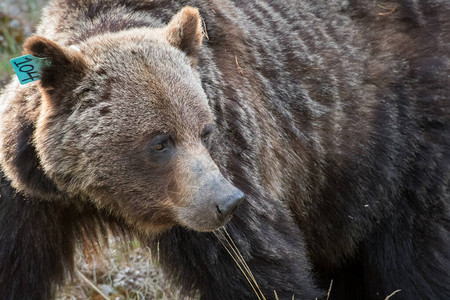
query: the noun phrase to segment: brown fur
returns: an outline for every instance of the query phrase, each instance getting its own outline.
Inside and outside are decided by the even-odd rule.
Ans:
[[[230,215],[220,216],[228,198],[241,199],[240,189],[247,196],[227,226],[266,295],[276,289],[281,298],[314,298],[334,280],[332,295],[335,299],[382,299],[396,289],[402,289],[396,298],[449,298],[450,251],[448,203],[449,161],[449,130],[448,125],[450,5],[434,0],[376,3],[369,1],[157,1],[55,0],[46,8],[37,35],[25,44],[25,52],[51,60],[40,82],[20,87],[13,81],[2,94],[0,133],[0,162],[5,178],[2,184],[6,192],[16,191],[21,198],[0,203],[4,238],[17,227],[28,225],[26,199],[45,213],[53,208],[61,215],[76,207],[78,214],[96,215],[136,234],[155,251],[160,251],[161,265],[188,295],[199,291],[204,299],[247,299],[253,296],[251,290],[221,245],[209,231],[227,222]],[[28,246],[16,235],[2,243],[18,245],[0,249],[0,262],[10,262],[12,252],[26,257]],[[55,272],[37,263],[36,282],[44,281],[45,273],[56,279],[69,255],[61,255]],[[25,286],[25,270],[36,261],[48,261],[31,258],[18,265],[16,284]],[[80,224],[61,224],[69,242],[76,239]],[[41,236],[50,234],[42,224],[45,219],[37,213],[35,224]],[[19,223],[6,211],[21,211],[16,205],[24,206]],[[209,39],[203,40],[199,10],[205,22]],[[64,218],[54,219],[47,212],[50,224],[57,224]],[[167,145],[165,154],[158,153],[159,143]],[[397,8],[388,14],[382,6],[392,5]],[[13,273],[0,273],[0,281]],[[58,250],[62,240],[51,246]]]

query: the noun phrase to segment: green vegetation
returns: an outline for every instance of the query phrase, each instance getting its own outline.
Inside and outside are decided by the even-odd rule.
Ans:
[[[8,0],[0,2],[0,88],[8,82],[9,78],[13,71],[9,61],[10,59],[21,55],[22,50],[21,46],[25,39],[32,34],[39,19],[42,8],[47,1],[45,0]]]

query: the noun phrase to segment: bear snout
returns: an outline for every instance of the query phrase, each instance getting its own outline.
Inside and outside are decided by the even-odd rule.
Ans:
[[[197,201],[193,201],[198,205],[207,208],[209,218],[213,224],[209,225],[217,228],[222,226],[229,221],[234,212],[236,211],[240,203],[245,199],[245,195],[241,190],[234,186],[231,182],[224,178],[222,174],[217,169],[216,171],[204,173],[202,177],[203,183],[198,190],[198,194],[194,197],[200,199]]]
[[[214,172],[215,174],[209,177],[197,190],[189,204],[181,209],[181,223],[190,228],[199,231],[212,231],[221,227],[227,223],[238,208],[239,204],[243,202],[245,198],[245,194],[231,183],[221,176],[221,174]]]
[[[223,226],[229,221],[239,205],[245,198],[245,194],[232,183],[223,176],[211,158],[207,155],[200,155],[196,157],[188,156],[184,157],[184,163],[179,163],[180,167],[188,165],[190,167],[183,167],[180,172],[182,180],[178,184],[179,191],[175,192],[174,195],[182,195],[183,198],[174,202],[179,204],[174,210],[179,224],[197,231],[213,231]]]
[[[231,216],[237,209],[239,205],[245,198],[245,194],[241,191],[239,189],[235,188],[235,189],[231,195],[226,195],[225,197],[219,198],[216,202],[216,211],[217,219],[220,220],[228,220]]]

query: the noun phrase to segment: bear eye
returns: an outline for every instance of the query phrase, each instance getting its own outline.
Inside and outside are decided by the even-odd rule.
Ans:
[[[157,144],[154,146],[154,148],[156,151],[161,151],[165,149],[165,146],[161,143]]]
[[[211,140],[212,138],[213,128],[210,124],[209,126],[206,126],[201,135],[201,140],[203,145],[207,148],[211,147],[210,146]]]
[[[167,151],[173,144],[172,139],[170,135],[169,135],[162,134],[155,137],[154,137],[150,143],[150,148],[153,153],[157,153],[162,154],[162,153]]]
[[[203,136],[202,134],[202,142],[205,144],[209,142],[210,137],[211,133],[209,131],[207,134],[206,132]]]

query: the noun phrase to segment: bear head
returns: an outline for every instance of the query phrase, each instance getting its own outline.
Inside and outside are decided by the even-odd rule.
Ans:
[[[223,176],[209,154],[209,150],[216,130],[213,116],[196,69],[197,57],[202,45],[202,32],[201,21],[197,8],[185,7],[175,15],[166,27],[133,29],[91,37],[78,45],[66,47],[40,36],[31,37],[24,45],[25,53],[46,59],[51,63],[43,68],[39,85],[42,95],[39,116],[36,121],[33,142],[43,171],[55,184],[58,190],[70,197],[87,201],[123,219],[128,224],[145,233],[159,233],[175,225],[181,225],[199,231],[211,231],[225,224],[244,197],[243,193]]]

